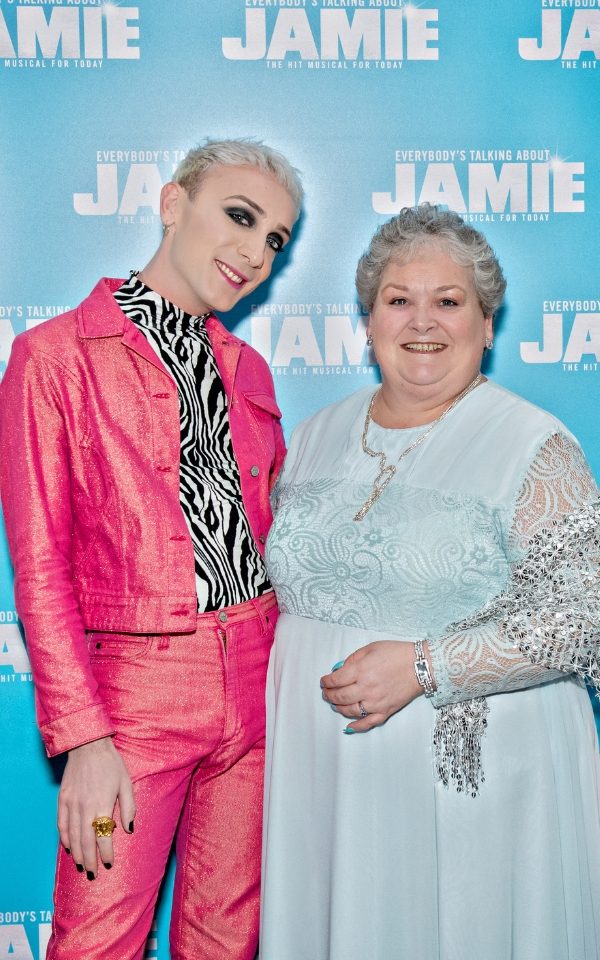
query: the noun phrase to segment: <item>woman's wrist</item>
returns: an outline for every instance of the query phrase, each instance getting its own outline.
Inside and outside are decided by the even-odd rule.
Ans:
[[[414,669],[416,677],[420,687],[420,692],[424,694],[427,698],[432,698],[436,690],[432,669],[427,642],[418,639],[414,644],[415,652]]]

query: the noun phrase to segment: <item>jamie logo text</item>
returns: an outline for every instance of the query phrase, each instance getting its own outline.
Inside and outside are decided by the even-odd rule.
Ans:
[[[5,66],[22,65],[9,58],[18,58],[28,63],[29,59],[53,60],[59,56],[66,61],[82,58],[99,60],[106,59],[140,59],[139,36],[139,8],[106,3],[99,6],[82,6],[54,7],[47,12],[42,6],[18,5],[7,7],[5,14],[0,9],[0,57],[5,58]]]
[[[286,9],[277,11],[274,17],[268,16],[266,9],[245,9],[245,36],[222,37],[222,50],[225,57],[231,60],[254,60],[283,61],[291,55],[303,61],[335,61],[342,60],[357,61],[437,60],[439,56],[438,44],[438,9],[425,9],[411,6],[400,9],[374,10],[356,10],[353,15],[344,10],[320,9],[318,21],[315,13],[311,18],[304,9]]]
[[[395,167],[395,188],[393,192],[373,192],[372,203],[375,212],[388,215],[398,213],[403,207],[425,202],[441,204],[461,213],[502,213],[506,211],[516,214],[580,213],[584,211],[584,182],[580,177],[585,173],[584,162],[568,162],[556,159],[548,162],[505,162],[432,163],[424,164],[396,162]]]
[[[565,311],[555,312],[544,312],[542,320],[541,340],[520,343],[520,354],[523,362],[529,364],[546,364],[561,363],[568,369],[578,370],[580,363],[584,372],[600,370],[600,312],[581,311],[573,313]],[[597,310],[600,305],[596,300]]]
[[[600,9],[581,9],[573,11],[564,11],[560,9],[542,9],[541,14],[540,37],[523,37],[518,40],[519,55],[522,59],[532,61],[548,61],[561,59],[567,61],[579,61],[583,54],[593,55],[594,60],[582,59],[582,66],[595,62],[600,56]]]

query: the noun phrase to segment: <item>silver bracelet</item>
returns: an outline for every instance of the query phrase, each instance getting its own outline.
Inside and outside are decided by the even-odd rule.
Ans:
[[[430,698],[434,695],[434,688],[428,662],[424,654],[423,643],[421,640],[417,640],[414,645],[415,647],[415,659],[414,668],[417,679],[424,692],[425,697]]]

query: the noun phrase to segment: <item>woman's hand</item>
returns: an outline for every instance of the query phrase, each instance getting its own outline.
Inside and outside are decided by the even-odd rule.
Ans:
[[[321,685],[324,699],[334,706],[337,712],[354,721],[345,728],[349,732],[365,732],[385,722],[390,716],[403,708],[423,692],[414,672],[415,652],[413,643],[394,641],[376,641],[359,649],[346,658],[342,666],[321,678]],[[368,713],[366,717],[357,720],[361,712],[359,701]],[[425,654],[428,658],[427,644],[424,643]]]
[[[132,833],[135,814],[135,806],[131,781],[123,760],[109,736],[70,750],[60,790],[58,804],[58,826],[62,844],[71,853],[78,870],[87,872],[88,879],[95,879],[98,853],[106,868],[111,868],[114,859],[112,838],[97,838],[91,821],[101,816],[112,817],[118,799],[121,823],[125,832]]]

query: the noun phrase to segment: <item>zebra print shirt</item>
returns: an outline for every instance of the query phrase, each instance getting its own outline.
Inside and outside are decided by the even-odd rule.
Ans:
[[[180,479],[180,502],[193,541],[199,613],[245,602],[271,590],[264,563],[253,539],[242,499],[239,469],[234,454],[229,424],[226,395],[205,326],[206,317],[191,316],[146,286],[133,271],[130,278],[113,294],[120,308],[145,336],[175,381],[178,391],[181,428]]]

